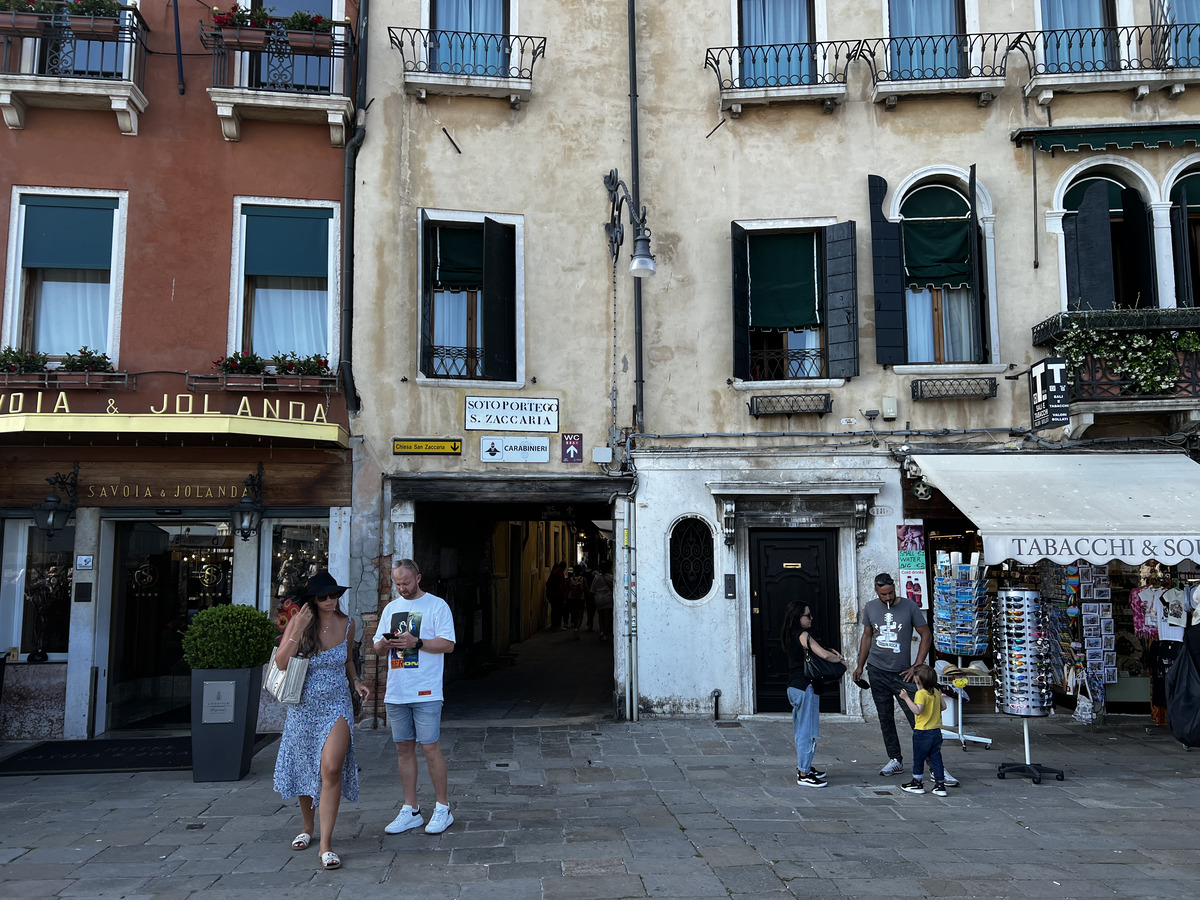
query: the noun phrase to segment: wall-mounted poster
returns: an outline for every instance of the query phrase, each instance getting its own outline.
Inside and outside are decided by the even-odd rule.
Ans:
[[[923,609],[928,609],[930,605],[930,597],[926,577],[926,559],[923,521],[905,520],[904,524],[897,525],[898,574],[896,585],[898,594],[914,601]]]

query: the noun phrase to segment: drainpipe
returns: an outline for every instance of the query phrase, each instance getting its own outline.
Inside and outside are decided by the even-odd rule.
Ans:
[[[713,701],[713,721],[719,721],[719,700],[722,694],[721,689],[714,689],[711,693],[711,697]]]
[[[345,146],[345,157],[343,203],[343,270],[342,279],[341,330],[339,352],[339,370],[346,395],[347,408],[350,415],[358,413],[360,409],[352,371],[352,328],[353,324],[355,189],[357,156],[366,137],[365,120],[369,0],[361,0],[357,31],[359,36],[355,96],[356,125],[354,134]]]
[[[638,674],[637,601],[636,550],[633,537],[636,526],[636,483],[635,488],[626,497],[626,512],[624,545],[625,563],[624,584],[629,620],[628,649],[629,657],[628,677],[626,685],[626,721],[638,721],[640,712]]]
[[[630,185],[634,216],[640,216],[642,206],[640,196],[640,167],[636,46],[636,0],[628,0],[628,52],[630,115],[631,174]],[[642,278],[634,278],[633,290],[634,294],[635,360],[635,431],[645,431],[644,416],[643,328],[642,321]]]
[[[172,4],[173,9],[175,48],[177,67],[178,91],[181,96],[185,94],[185,85],[182,60],[181,40],[179,16],[178,4],[179,0],[175,0]]]

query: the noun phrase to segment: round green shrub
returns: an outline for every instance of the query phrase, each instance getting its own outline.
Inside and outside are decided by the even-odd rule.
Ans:
[[[222,604],[200,611],[194,618],[184,634],[182,642],[185,660],[192,669],[238,669],[259,666],[268,662],[278,633],[277,627],[268,615],[252,607],[238,604]]]

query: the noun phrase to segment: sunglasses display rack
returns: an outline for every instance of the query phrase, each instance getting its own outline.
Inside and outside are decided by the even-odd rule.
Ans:
[[[964,657],[982,656],[987,652],[988,642],[987,622],[988,614],[987,582],[984,577],[986,570],[977,566],[965,565],[952,565],[937,567],[934,582],[933,630],[935,647],[940,653]]]
[[[1050,715],[1053,708],[1051,673],[1053,661],[1049,610],[1038,591],[1001,589],[996,594],[993,612],[993,645],[996,676],[996,711],[1023,718],[1025,763],[1001,763],[998,768],[998,777],[1002,779],[1008,774],[1017,773],[1030,776],[1036,785],[1044,774],[1053,774],[1057,780],[1063,780],[1063,771],[1030,762],[1028,720]]]

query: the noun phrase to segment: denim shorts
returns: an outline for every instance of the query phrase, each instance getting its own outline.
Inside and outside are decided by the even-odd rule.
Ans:
[[[439,700],[400,704],[385,703],[388,719],[392,729],[393,741],[397,743],[416,740],[419,744],[434,744],[440,740],[440,717],[443,701]]]

